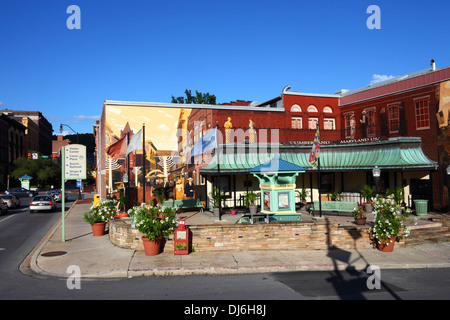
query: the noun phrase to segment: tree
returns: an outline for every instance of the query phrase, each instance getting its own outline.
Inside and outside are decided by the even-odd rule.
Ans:
[[[207,104],[216,105],[216,97],[215,95],[211,95],[208,93],[204,93],[198,92],[196,89],[196,95],[194,96],[192,95],[191,90],[186,89],[185,92],[186,98],[182,97],[183,96],[178,97],[174,97],[172,94],[172,103],[187,104]]]
[[[23,157],[15,160],[14,163],[16,169],[11,173],[11,177],[18,179],[26,174],[32,177],[35,184],[39,186],[44,186],[50,183],[55,185],[54,181],[61,176],[61,169],[59,165],[51,159],[47,159],[39,157],[38,159],[28,159]]]

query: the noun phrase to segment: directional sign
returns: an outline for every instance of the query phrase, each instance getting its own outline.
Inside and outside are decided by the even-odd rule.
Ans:
[[[78,144],[72,144],[74,145],[69,145],[65,147],[65,151],[64,160],[65,160],[64,177],[67,180],[81,180],[86,179],[86,146]]]

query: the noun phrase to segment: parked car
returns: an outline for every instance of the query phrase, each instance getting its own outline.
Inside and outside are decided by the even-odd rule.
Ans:
[[[4,215],[3,214],[8,212],[8,208],[5,202],[1,201],[0,202],[0,215]]]
[[[22,187],[18,188],[13,188],[6,190],[5,194],[13,194],[20,198],[21,197],[32,197],[38,194],[37,192],[32,190],[28,190]]]
[[[8,209],[14,209],[20,207],[20,201],[18,197],[13,194],[1,194],[0,197],[3,201],[7,205]]]
[[[31,214],[34,211],[55,211],[56,209],[56,203],[52,197],[53,196],[47,195],[39,195],[34,197],[30,203],[29,210]]]
[[[51,195],[56,202],[61,202],[62,198],[62,191],[60,190],[53,190],[48,192],[48,195]],[[65,193],[65,201],[67,201],[67,193]]]

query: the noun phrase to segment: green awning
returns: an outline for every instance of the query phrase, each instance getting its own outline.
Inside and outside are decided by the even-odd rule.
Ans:
[[[382,141],[364,143],[320,145],[320,163],[322,171],[364,171],[371,170],[376,166],[383,170],[409,171],[416,170],[437,170],[437,163],[427,158],[422,149],[421,139],[416,137],[400,137]],[[220,169],[222,173],[232,174],[247,173],[253,168],[269,161],[278,153],[281,159],[311,171],[312,167],[309,158],[312,146],[287,146],[280,144],[259,144],[257,149],[254,145],[246,144],[234,144],[234,148],[229,145],[225,145],[226,152],[220,152],[221,156]],[[217,152],[210,163],[200,169],[201,174],[217,174]]]

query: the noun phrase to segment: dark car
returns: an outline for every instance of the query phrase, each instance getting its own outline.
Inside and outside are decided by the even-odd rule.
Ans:
[[[6,190],[5,194],[12,194],[18,197],[32,197],[38,194],[36,191],[28,190],[24,188],[20,187],[21,188],[13,188]]]

